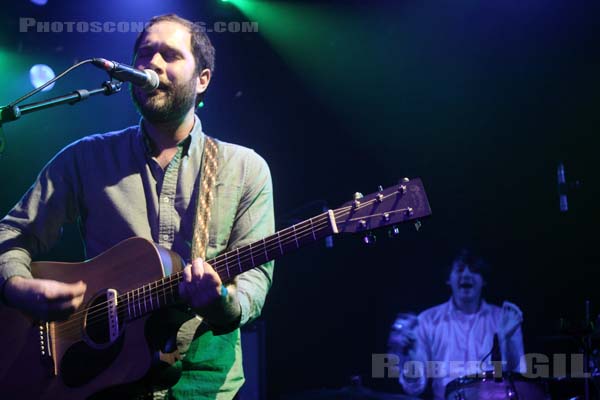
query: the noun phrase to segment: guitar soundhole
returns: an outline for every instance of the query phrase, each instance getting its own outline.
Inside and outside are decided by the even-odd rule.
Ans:
[[[84,324],[84,341],[80,341],[69,347],[62,358],[60,366],[60,373],[65,384],[70,387],[76,387],[86,384],[111,365],[121,351],[123,344],[123,322],[126,318],[123,310],[115,304],[116,291],[108,290],[94,297],[87,306]],[[107,292],[114,293],[112,302]]]
[[[89,345],[96,348],[104,348],[112,343],[122,332],[123,322],[125,317],[119,307],[117,307],[117,319],[111,318],[111,314],[109,311],[109,300],[107,294],[102,294],[94,298],[88,307],[85,319],[85,336]],[[111,330],[113,336],[111,340]]]

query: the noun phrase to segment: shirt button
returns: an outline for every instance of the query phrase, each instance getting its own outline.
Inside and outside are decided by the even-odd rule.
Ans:
[[[163,196],[163,202],[168,203],[169,203],[169,198],[165,196],[164,198]]]
[[[163,235],[163,240],[165,241],[169,241],[169,235],[165,235],[167,234]]]

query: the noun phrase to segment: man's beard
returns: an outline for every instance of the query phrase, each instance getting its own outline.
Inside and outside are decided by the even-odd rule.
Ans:
[[[182,120],[191,108],[195,106],[196,98],[196,75],[187,82],[174,86],[160,85],[158,91],[162,89],[163,93],[145,93],[140,89],[132,87],[131,92],[132,99],[139,113],[150,123],[165,123],[178,121]]]

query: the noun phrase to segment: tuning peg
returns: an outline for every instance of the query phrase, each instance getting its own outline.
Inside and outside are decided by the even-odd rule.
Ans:
[[[414,224],[414,226],[417,232],[419,231],[422,225],[421,221],[419,220],[417,220]]]
[[[376,237],[372,232],[368,232],[363,238],[363,243],[367,245],[372,245],[376,243]]]
[[[360,204],[360,199],[364,197],[362,193],[359,192],[355,192],[353,196],[354,200],[353,204],[353,208],[357,208]]]
[[[383,190],[383,188],[380,184],[378,187],[378,192],[380,192],[376,195],[375,199],[378,203],[382,203],[384,199]]]
[[[399,236],[400,234],[400,230],[398,226],[394,225],[388,231],[388,237],[393,238],[395,238]]]
[[[410,180],[409,178],[405,177],[401,179],[397,191],[402,195],[406,194],[407,190],[407,185],[406,185]]]

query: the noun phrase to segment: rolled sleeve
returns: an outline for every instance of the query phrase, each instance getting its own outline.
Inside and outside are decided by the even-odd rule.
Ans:
[[[0,278],[5,281],[14,276],[31,277],[29,266],[31,260],[31,256],[26,246],[21,239],[23,236],[21,232],[13,229],[0,223],[0,244],[2,251],[0,255]]]
[[[31,273],[29,267],[31,260],[30,254],[23,248],[12,246],[19,233],[2,226],[0,226],[0,242],[8,248],[7,250],[0,255],[0,305],[4,303],[4,287],[7,281],[14,276],[31,277]]]

